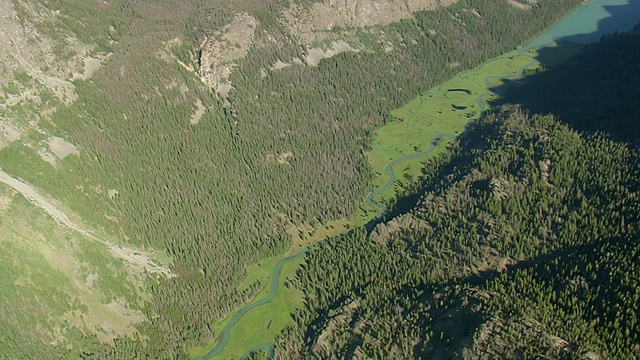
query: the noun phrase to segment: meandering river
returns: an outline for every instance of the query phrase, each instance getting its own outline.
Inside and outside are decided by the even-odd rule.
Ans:
[[[505,79],[521,77],[523,72],[534,65],[537,61],[528,54],[527,50],[533,50],[548,46],[555,42],[567,41],[581,43],[587,43],[596,41],[606,34],[629,31],[640,21],[640,0],[592,0],[585,3],[570,13],[540,34],[523,45],[518,51],[519,55],[531,60],[522,66],[516,75],[508,76],[487,76],[484,81],[490,89],[493,85],[491,80],[496,78]],[[309,251],[308,247],[303,249],[297,254],[279,261],[274,268],[270,284],[269,295],[261,299],[257,299],[241,308],[235,312],[219,335],[217,344],[207,354],[196,359],[201,360],[210,359],[222,353],[229,340],[231,330],[241,318],[253,309],[276,299],[278,292],[282,267],[289,262],[299,258]],[[385,169],[389,177],[389,181],[385,185],[371,193],[367,199],[367,203],[382,212],[386,210],[385,206],[375,201],[375,197],[393,186],[396,178],[394,167],[397,163],[426,156],[433,151],[437,140],[444,137],[454,139],[457,135],[446,133],[442,133],[435,136],[431,141],[431,146],[423,152],[408,155],[392,160]],[[486,98],[495,94],[488,91],[477,96],[475,100],[483,114],[487,107]],[[264,343],[247,350],[247,354],[260,350],[266,350],[272,357],[274,349],[272,344]],[[447,92],[440,87],[439,92]],[[428,101],[420,97],[421,101]]]

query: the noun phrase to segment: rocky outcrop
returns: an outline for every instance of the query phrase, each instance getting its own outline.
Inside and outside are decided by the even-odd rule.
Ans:
[[[425,9],[431,9],[441,6],[446,6],[457,1],[455,0],[325,0],[314,3],[309,9],[293,4],[283,15],[283,19],[289,29],[305,43],[310,44],[315,40],[318,32],[330,30],[337,26],[341,27],[354,26],[360,27],[381,24],[387,24],[410,16],[412,12]]]
[[[0,0],[0,61],[3,65],[0,69],[0,85],[7,86],[16,73],[23,73],[36,80],[53,93],[61,102],[68,104],[75,100],[77,96],[72,80],[78,78],[86,79],[92,75],[100,66],[102,59],[87,57],[92,46],[82,44],[72,35],[59,35],[55,38],[37,31],[35,24],[42,22],[53,22],[60,15],[59,11],[53,11],[29,2],[13,2],[9,0]],[[33,102],[35,94],[30,91],[21,91],[20,94],[2,94],[9,104],[18,103],[24,100]],[[61,57],[61,49],[67,50],[73,55]],[[16,7],[18,5],[22,14],[19,19]]]
[[[200,46],[198,53],[198,68],[197,73],[201,80],[207,85],[215,89],[221,97],[226,98],[231,87],[229,80],[229,76],[237,65],[237,61],[245,57],[252,45],[258,23],[254,17],[246,13],[237,13],[229,24],[204,39]]]

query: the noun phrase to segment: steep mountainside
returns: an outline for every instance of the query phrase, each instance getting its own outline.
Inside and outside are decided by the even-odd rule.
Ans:
[[[587,47],[566,64],[543,70],[500,90],[504,104],[474,125],[466,138],[458,143],[452,155],[426,167],[419,200],[410,210],[376,226],[373,230],[357,229],[329,242],[310,254],[296,286],[309,295],[307,307],[297,314],[298,322],[280,340],[277,358],[426,358],[547,358],[632,359],[640,356],[640,250],[638,224],[640,217],[640,161],[636,140],[610,124],[633,124],[637,121],[638,91],[629,80],[638,77],[637,52],[627,50],[640,47],[639,35],[618,35]],[[533,94],[545,102],[534,101],[524,94]],[[508,105],[513,99],[523,100],[523,104]],[[586,104],[583,99],[598,99],[597,103]],[[560,78],[564,84],[550,91]],[[586,106],[588,115],[577,109]]]
[[[373,131],[388,120],[390,110],[405,103],[419,92],[522,43],[579,4],[581,0],[541,1],[526,9],[493,0],[300,2],[240,0],[180,1],[110,0],[0,0],[0,239],[3,273],[0,318],[0,358],[187,358],[189,348],[216,339],[215,324],[267,286],[262,278],[238,288],[252,263],[287,252],[295,235],[334,220],[345,222],[355,214],[371,188],[372,175],[364,152]]]

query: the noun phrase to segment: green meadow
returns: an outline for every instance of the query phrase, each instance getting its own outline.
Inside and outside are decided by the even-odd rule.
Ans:
[[[524,69],[534,64],[531,57],[537,55],[531,51],[525,57],[516,50],[489,61],[472,70],[466,71],[438,87],[430,89],[404,106],[390,113],[396,120],[387,124],[376,132],[371,148],[367,153],[370,165],[376,176],[372,188],[384,188],[390,179],[385,170],[390,163],[401,160],[393,166],[394,184],[371,200],[377,203],[390,203],[398,194],[400,189],[419,181],[425,161],[444,152],[454,143],[451,139],[460,136],[469,122],[477,118],[487,106],[487,101],[495,96],[491,91],[492,87],[502,85],[502,79],[518,77]],[[303,293],[286,285],[288,279],[293,279],[304,257],[285,263],[279,280],[276,298],[265,304],[256,306],[244,315],[230,330],[228,342],[221,353],[212,358],[223,359],[241,356],[254,347],[264,343],[274,343],[277,334],[292,322],[291,314],[303,303]],[[290,228],[292,247],[285,255],[290,255],[313,243],[341,232],[349,225],[346,219],[322,226]],[[276,265],[283,257],[270,257],[249,267],[244,281],[238,285],[238,290],[242,291],[257,283],[262,287],[251,302],[257,302],[269,296],[270,290],[269,283]],[[365,204],[351,221],[352,225],[363,223],[377,215],[372,206]],[[217,343],[218,339],[208,345],[191,349],[190,356],[195,357],[206,355]],[[219,335],[231,320],[232,315],[215,326],[215,333]]]
[[[287,281],[294,278],[299,265],[304,261],[304,256],[287,263],[283,267],[278,288],[278,293],[274,301],[255,307],[239,320],[231,329],[229,341],[222,352],[213,358],[218,359],[238,358],[257,345],[264,343],[274,343],[277,335],[287,326],[292,323],[291,314],[303,304],[303,294],[296,288],[286,285]],[[268,258],[251,267],[261,267],[266,271],[250,269],[248,277],[258,278],[260,274],[269,279],[279,258]],[[194,357],[203,356],[218,342],[216,341],[205,346],[191,349],[190,355]],[[269,296],[270,288],[266,286],[256,295],[255,299],[262,299]],[[215,327],[216,334],[220,333],[229,322],[231,318],[229,317]]]
[[[270,285],[278,262],[287,257],[298,253],[304,248],[345,231],[349,223],[346,219],[341,219],[314,226],[310,225],[293,226],[287,231],[291,236],[292,243],[290,249],[282,256],[266,258],[248,267],[245,279],[237,287],[239,291],[243,291],[257,283],[261,288],[249,305],[244,305],[234,311],[223,322],[216,324],[215,333],[220,334],[239,310],[245,307],[252,307],[230,330],[229,340],[221,353],[212,358],[217,359],[238,358],[254,347],[266,343],[275,343],[276,336],[287,326],[291,325],[293,320],[291,316],[297,308],[303,305],[304,294],[295,287],[287,285],[290,280],[294,279],[296,272],[304,260],[303,256],[287,262],[282,268],[278,282],[277,294],[274,299],[264,304],[253,307],[254,303],[269,297],[272,290]],[[217,338],[215,341],[202,347],[192,348],[189,354],[193,357],[205,356],[218,342]]]
[[[460,136],[469,122],[478,118],[482,111],[488,107],[488,101],[495,97],[490,88],[504,84],[502,79],[518,77],[527,68],[534,65],[531,57],[537,54],[532,51],[525,52],[513,51],[486,62],[475,69],[463,72],[447,82],[427,91],[404,106],[391,112],[395,120],[378,129],[367,154],[370,165],[375,175],[372,188],[376,189],[383,188],[391,180],[385,168],[392,162],[397,162],[394,167],[394,184],[375,196],[372,200],[377,203],[390,203],[404,186],[415,184],[421,175],[424,164],[431,158],[443,153],[453,142],[450,138],[456,138]],[[359,216],[366,220],[375,215],[371,205],[366,205]]]

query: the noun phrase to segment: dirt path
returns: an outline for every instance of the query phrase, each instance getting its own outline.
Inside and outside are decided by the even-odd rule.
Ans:
[[[70,229],[79,233],[87,238],[101,243],[107,246],[112,255],[125,261],[134,271],[142,273],[144,269],[150,273],[157,273],[169,277],[176,277],[169,268],[155,263],[148,252],[143,251],[120,246],[94,236],[91,232],[70,221],[63,211],[42,195],[38,193],[34,187],[9,175],[0,168],[0,181],[11,187],[22,194],[26,199],[34,205],[42,209],[54,219],[59,225]]]

